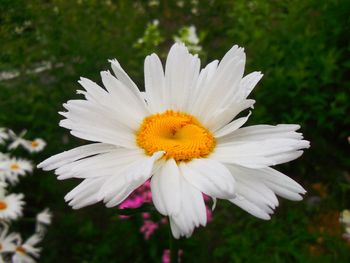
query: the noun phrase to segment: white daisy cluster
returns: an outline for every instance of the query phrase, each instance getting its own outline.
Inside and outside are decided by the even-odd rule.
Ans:
[[[14,157],[7,153],[0,152],[0,182],[7,182],[14,186],[18,182],[20,178],[33,171],[33,164],[28,160]],[[18,136],[12,131],[8,129],[4,128],[0,128],[0,140],[5,148],[6,151],[13,150],[19,147],[22,147],[31,153],[42,151],[46,144],[45,141],[39,138],[32,140],[28,140],[23,138],[26,132],[25,130]],[[8,146],[6,148],[4,144],[6,140],[8,142]]]
[[[65,200],[75,209],[103,201],[108,208],[119,205],[136,189],[150,179],[153,204],[160,214],[168,217],[174,238],[182,236],[190,237],[195,227],[206,225],[208,220],[203,194],[215,199],[226,199],[251,214],[267,221],[279,203],[276,195],[292,200],[301,200],[305,190],[295,181],[271,167],[276,165],[294,160],[301,156],[304,149],[310,145],[297,130],[301,127],[295,124],[265,125],[257,125],[242,127],[248,120],[250,113],[246,117],[235,118],[244,110],[251,109],[255,101],[247,98],[262,76],[261,72],[254,72],[244,76],[244,71],[246,58],[244,49],[235,45],[226,54],[221,61],[215,60],[202,69],[197,55],[192,55],[184,45],[176,43],[170,50],[164,68],[158,56],[154,53],[145,58],[145,92],[141,92],[116,60],[110,60],[114,75],[108,71],[101,72],[102,82],[105,88],[86,78],[82,78],[79,82],[84,90],[78,91],[86,98],[78,100],[69,100],[63,107],[68,111],[59,113],[65,118],[59,124],[69,130],[73,136],[94,142],[51,157],[37,166],[47,170],[54,170],[59,179],[78,178],[83,179],[79,185],[66,195]]]
[[[40,248],[35,247],[43,238],[47,227],[51,222],[51,213],[47,208],[36,215],[35,223],[36,222],[34,234],[23,242],[20,233],[9,233],[9,229],[12,222],[20,219],[23,215],[23,209],[25,204],[23,193],[9,193],[8,188],[13,186],[18,183],[20,178],[33,171],[33,165],[29,160],[13,157],[8,152],[0,152],[0,240],[0,262],[27,263],[37,262],[33,258],[39,257]],[[0,128],[0,136],[2,147],[8,151],[16,148],[20,146],[27,150],[31,153],[41,151],[46,145],[45,141],[39,138],[31,141],[23,138],[25,131],[18,136],[11,130],[4,128]],[[8,146],[3,144],[8,141]]]
[[[185,26],[183,27],[178,31],[178,35],[174,36],[174,38],[175,42],[179,43],[183,43],[187,46],[188,50],[192,53],[199,53],[202,51],[202,47],[200,44],[200,40],[196,32],[196,27],[193,25],[189,26]]]

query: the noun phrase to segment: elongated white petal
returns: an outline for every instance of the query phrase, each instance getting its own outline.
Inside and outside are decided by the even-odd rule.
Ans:
[[[217,132],[214,133],[216,138],[218,138],[224,136],[228,134],[230,134],[240,128],[241,126],[245,124],[245,123],[248,119],[251,114],[251,112],[249,112],[248,116],[239,118],[239,119],[233,121],[217,131]]]
[[[123,201],[137,188],[143,184],[146,180],[150,178],[153,167],[154,162],[160,158],[165,152],[156,152],[150,157],[144,157],[137,160],[132,163],[125,168],[117,172],[112,176],[104,183],[99,191],[98,195],[98,199],[101,200],[103,199],[107,207],[111,207],[115,206],[119,204]]]
[[[181,208],[181,212],[177,214],[170,216],[171,224],[172,232],[177,234],[177,237],[182,236],[189,237],[192,233],[195,227],[197,227],[200,225],[205,226],[207,221],[206,210],[204,201],[202,193],[185,180],[185,179],[182,173],[180,176],[180,188]]]
[[[257,169],[252,169],[235,165],[229,165],[228,167],[235,178],[237,183],[236,186],[237,198],[230,199],[230,201],[253,215],[263,219],[269,219],[266,214],[271,214],[274,208],[278,205],[278,201],[275,196],[275,194],[293,201],[297,201],[302,199],[301,195],[306,192],[300,185],[290,178],[283,174],[271,168]]]
[[[229,200],[229,201],[238,206],[247,212],[256,217],[264,220],[268,220],[271,219],[270,215],[265,211],[259,207],[255,204],[249,201],[245,198],[242,196],[237,196],[236,198],[232,199]]]
[[[188,101],[193,89],[194,89],[199,75],[200,66],[200,62],[197,56],[191,55],[187,49],[183,44],[176,43],[172,47],[169,52],[166,63],[165,72],[165,82],[166,88],[164,91],[164,95],[165,103],[168,109],[183,111],[187,109]]]
[[[123,169],[132,163],[137,159],[140,159],[144,157],[144,155],[141,150],[138,149],[132,150],[120,148],[110,152],[97,155],[87,158],[76,161],[62,166],[55,171],[55,175],[56,174],[60,180],[70,178],[86,178],[103,176],[112,175],[116,173],[116,171]]]
[[[41,168],[45,170],[52,170],[57,168],[65,164],[90,156],[110,151],[115,149],[117,148],[113,145],[106,144],[100,143],[95,143],[74,148],[74,149],[67,151],[61,153],[53,156],[42,162],[38,165],[38,168]]]
[[[300,149],[308,148],[310,144],[305,140],[286,138],[271,138],[267,135],[266,139],[257,140],[237,141],[233,139],[222,142],[218,139],[218,144],[210,158],[226,163],[236,164],[252,168],[263,168],[292,160],[300,156],[301,154]]]
[[[116,59],[112,59],[114,60],[109,60],[110,64],[111,62],[112,69],[116,76],[123,84],[127,86],[134,95],[136,97],[137,97],[142,106],[145,107],[145,102],[139,90],[136,85],[131,79],[128,75],[123,69],[119,63]]]
[[[145,116],[149,114],[143,99],[139,91],[135,92],[123,84],[124,83],[113,76],[107,71],[102,71],[101,74],[102,81],[107,90],[108,90],[109,94],[115,102],[120,107],[123,105],[130,110],[131,110],[130,115],[135,114],[141,114],[141,120]]]
[[[164,71],[160,60],[156,54],[151,55],[146,57],[145,62],[144,68],[145,80],[145,87],[146,93],[147,103],[152,113],[161,112],[166,111],[166,106],[164,102],[164,98],[165,80]]]
[[[154,205],[161,214],[166,215],[175,215],[179,213],[181,207],[180,184],[180,174],[179,169],[176,163],[173,159],[169,159],[164,163],[157,173],[153,175],[151,182],[152,197]]]
[[[130,107],[128,103],[130,99],[129,97],[125,98],[122,96],[117,96],[122,94],[126,92],[124,88],[118,89],[114,89],[113,96],[94,82],[90,80],[85,78],[81,78],[79,82],[84,88],[86,91],[86,96],[87,101],[91,103],[94,107],[100,109],[93,112],[96,114],[102,112],[106,113],[99,118],[111,118],[134,130],[138,128],[139,123],[145,116],[145,107],[140,106],[135,108]],[[124,85],[118,85],[122,87]],[[125,118],[126,115],[129,118]],[[141,94],[138,95],[141,96]]]
[[[194,159],[190,162],[186,163],[181,163],[180,166],[181,171],[185,179],[191,184],[199,190],[207,195],[217,198],[228,199],[235,197],[235,181],[230,172],[225,166],[220,163],[210,159]]]
[[[301,128],[299,125],[291,124],[280,124],[275,126],[271,125],[257,125],[245,127],[239,129],[223,137],[218,139],[219,144],[220,143],[244,141],[257,141],[269,139],[285,138],[292,139],[303,139],[302,134],[295,131]]]
[[[83,181],[66,195],[65,198],[66,201],[70,203],[68,204],[74,208],[72,209],[78,209],[98,202],[97,194],[100,188],[107,179],[107,177],[99,177],[97,178],[91,178],[83,180]]]

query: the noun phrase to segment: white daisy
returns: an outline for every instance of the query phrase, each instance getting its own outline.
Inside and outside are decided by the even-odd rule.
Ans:
[[[8,234],[9,228],[10,227],[6,224],[2,222],[0,222],[0,254],[15,252],[16,246],[15,244],[20,240],[20,236],[16,233],[12,233]]]
[[[12,142],[9,144],[8,149],[11,150],[18,148],[18,146],[23,145],[23,144],[25,141],[26,140],[22,138],[25,136],[25,135],[27,131],[25,130],[23,130],[19,135],[15,135],[17,134],[11,130],[9,130],[9,137],[11,138]]]
[[[243,77],[245,62],[245,54],[243,49],[234,45],[221,61],[213,61],[200,71],[200,59],[190,54],[185,46],[175,43],[169,53],[164,70],[157,55],[153,54],[145,59],[145,93],[141,93],[116,60],[110,61],[116,77],[108,72],[101,72],[102,81],[106,89],[83,77],[79,82],[85,90],[80,92],[86,99],[68,101],[64,106],[68,111],[60,113],[67,119],[61,120],[60,125],[71,130],[71,135],[95,142],[54,156],[38,165],[45,170],[55,169],[59,179],[76,178],[85,179],[64,198],[76,209],[103,200],[108,208],[120,204],[135,189],[151,178],[152,197],[155,207],[162,215],[169,216],[172,232],[175,237],[190,236],[196,226],[207,224],[206,211],[202,193],[214,198],[227,199],[253,215],[263,219],[269,219],[273,210],[278,204],[276,194],[291,200],[301,200],[305,190],[290,178],[269,167],[296,159],[304,152],[300,149],[309,147],[309,142],[302,139],[302,135],[296,132],[300,125],[258,125],[241,128],[250,115],[233,120],[243,110],[252,107],[255,101],[246,98],[263,75],[257,71]]]
[[[46,208],[36,216],[36,232],[39,233],[45,233],[46,229],[47,226],[51,224],[52,217],[52,213],[51,212],[48,208]]]
[[[45,147],[46,146],[46,142],[42,139],[41,138],[37,138],[31,141],[29,140],[23,140],[22,145],[23,147],[31,153],[38,152],[42,151]]]
[[[26,130],[22,131],[19,135],[17,135],[11,130],[10,129],[9,134],[12,140],[11,144],[8,147],[9,150],[12,150],[17,148],[20,146],[24,147],[27,150],[31,153],[38,152],[42,151],[46,145],[46,143],[43,139],[39,138],[37,138],[33,140],[27,140],[23,138],[25,135],[27,131]]]
[[[37,234],[33,234],[30,238],[27,239],[24,243],[20,242],[17,244],[14,255],[13,254],[12,261],[14,263],[33,263],[37,262],[33,259],[33,257],[38,258],[40,254],[41,248],[37,248],[36,245],[40,242],[41,242],[43,237],[41,235]]]
[[[5,128],[0,127],[0,144],[3,144],[5,140],[7,140],[9,138],[8,133],[7,133]]]
[[[31,173],[33,170],[33,166],[31,162],[27,160],[23,159],[15,158],[6,158],[8,159],[0,160],[0,179],[4,181],[8,181],[13,184],[17,183],[18,181],[18,177],[20,176],[24,176],[28,173]]]
[[[0,220],[8,221],[15,220],[21,216],[22,216],[22,213],[23,207],[25,203],[23,200],[24,199],[24,195],[22,193],[18,194],[14,194],[14,193],[7,195],[6,196],[6,192],[2,187],[0,190]]]

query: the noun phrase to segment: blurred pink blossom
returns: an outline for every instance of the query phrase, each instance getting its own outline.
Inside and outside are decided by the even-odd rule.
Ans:
[[[143,223],[143,224],[140,229],[140,232],[144,234],[144,239],[146,240],[150,239],[149,238],[158,227],[158,224],[150,220],[145,220]]]

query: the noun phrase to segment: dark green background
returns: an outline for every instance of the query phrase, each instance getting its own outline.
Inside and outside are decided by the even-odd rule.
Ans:
[[[278,167],[303,185],[309,191],[303,202],[282,201],[271,221],[263,221],[256,219],[225,201],[220,201],[214,215],[214,221],[205,228],[196,230],[192,238],[181,240],[179,245],[184,251],[183,262],[350,262],[350,248],[341,237],[342,230],[337,221],[338,212],[349,207],[349,135],[350,18],[350,4],[349,0],[225,1],[200,1],[197,16],[191,13],[192,4],[187,1],[182,9],[173,1],[162,1],[158,7],[149,7],[148,1],[102,1],[92,0],[70,1],[0,0],[0,71],[20,70],[21,76],[11,80],[0,81],[0,126],[9,127],[17,131],[27,128],[29,137],[42,137],[49,143],[45,151],[32,157],[36,163],[51,155],[85,143],[70,136],[68,132],[58,126],[60,106],[69,99],[76,98],[77,81],[81,75],[99,82],[99,72],[109,67],[107,59],[116,57],[142,90],[143,84],[143,59],[150,51],[165,55],[172,42],[172,37],[182,26],[194,24],[203,37],[203,65],[214,59],[221,58],[234,43],[245,47],[247,55],[247,72],[262,71],[265,75],[251,96],[257,101],[249,124],[299,123],[306,138],[311,141],[311,147],[298,161]],[[70,210],[62,198],[78,181],[57,181],[53,174],[36,170],[34,174],[23,180],[16,191],[24,191],[28,205],[26,215],[32,215],[36,209],[48,206],[54,211],[54,221],[43,244],[43,252],[39,262],[159,262],[163,248],[167,247],[168,233],[166,227],[161,228],[147,243],[139,232],[140,223],[137,218],[127,221],[118,221],[115,209],[106,209],[100,204],[76,211]],[[158,48],[137,49],[132,46],[143,33],[147,22],[159,19],[161,32],[165,40]],[[63,63],[62,67],[36,74],[24,73],[42,61],[50,61],[54,64]],[[17,226],[21,233],[30,234],[32,225],[25,223]],[[316,183],[325,189],[318,192]],[[15,154],[25,156],[19,151]]]

